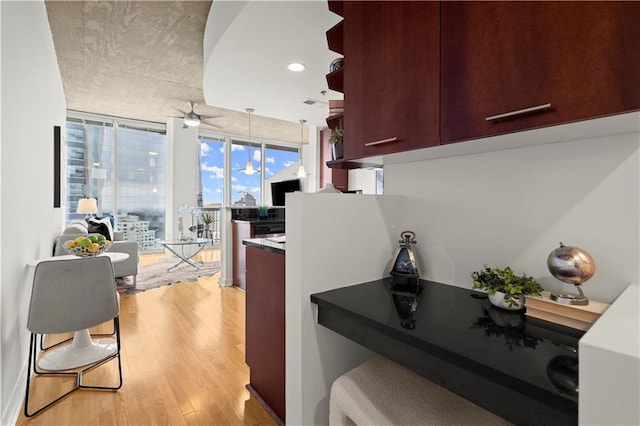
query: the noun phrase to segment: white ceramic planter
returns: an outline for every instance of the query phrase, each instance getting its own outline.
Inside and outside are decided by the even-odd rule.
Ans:
[[[524,296],[519,296],[515,297],[517,303],[513,305],[507,304],[504,300],[505,293],[500,292],[496,292],[496,293],[488,295],[489,301],[495,306],[507,310],[520,310],[524,309]]]

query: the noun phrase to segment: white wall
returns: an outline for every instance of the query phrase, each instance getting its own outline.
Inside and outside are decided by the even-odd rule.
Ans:
[[[443,157],[385,164],[385,196],[330,194],[291,194],[287,200],[286,344],[287,422],[293,424],[327,424],[329,390],[333,380],[372,354],[360,346],[316,324],[314,307],[309,300],[309,294],[382,278],[396,247],[400,232],[406,229],[416,231],[423,278],[463,287],[471,287],[470,273],[486,264],[508,266],[534,276],[549,290],[573,291],[573,287],[553,279],[546,267],[547,256],[561,242],[588,250],[596,261],[596,275],[583,287],[588,297],[610,303],[631,283],[639,281],[640,229],[639,114],[624,119],[598,120],[470,142],[460,147],[446,147],[435,154]],[[637,376],[632,374],[623,387],[637,391]],[[593,378],[591,385],[601,383],[600,379],[581,369],[581,373]],[[611,400],[599,408],[615,406]],[[623,319],[629,324],[638,315]],[[618,334],[613,340],[627,339]],[[632,131],[621,133],[623,127]]]
[[[399,219],[403,201],[398,197],[320,193],[287,193],[286,294],[286,423],[298,425],[328,424],[328,398],[331,384],[337,377],[373,356],[371,352],[316,323],[315,305],[310,302],[311,294],[381,278],[395,252],[403,225]]]
[[[371,169],[354,169],[348,171],[348,186],[349,190],[361,190],[363,194],[376,194],[376,171]]]
[[[553,144],[385,166],[385,194],[404,195],[410,198],[403,220],[405,227],[416,232],[425,278],[464,287],[471,287],[470,273],[486,264],[508,266],[537,278],[545,288],[554,291],[575,291],[573,286],[560,282],[551,276],[546,267],[547,256],[561,242],[587,250],[596,262],[596,275],[583,286],[586,296],[609,303],[631,283],[638,281],[639,238],[639,163],[640,132],[613,136],[576,140]]]
[[[53,127],[58,124],[65,133],[66,104],[44,3],[40,1],[19,2],[1,1],[0,5],[1,27],[1,83],[0,184],[0,321],[2,342],[0,347],[1,379],[1,424],[14,424],[24,393],[24,381],[28,348],[28,333],[26,329],[30,283],[24,282],[27,262],[37,258],[50,256],[54,239],[63,226],[64,210],[53,208]]]

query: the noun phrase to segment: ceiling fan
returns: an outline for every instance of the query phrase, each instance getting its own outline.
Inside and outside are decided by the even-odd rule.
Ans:
[[[179,109],[176,109],[184,115],[184,123],[183,128],[199,126],[202,121],[209,119],[216,118],[220,118],[224,116],[220,115],[200,115],[195,113],[194,109],[197,104],[195,101],[189,101],[188,104],[190,107],[190,111],[186,112]],[[206,122],[208,125],[221,129],[223,128],[210,122]]]

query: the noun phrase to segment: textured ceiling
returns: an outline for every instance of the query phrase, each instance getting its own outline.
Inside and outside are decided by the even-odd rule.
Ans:
[[[183,116],[178,110],[188,110],[188,100],[199,102],[194,111],[202,115],[224,115],[208,121],[221,127],[224,133],[243,135],[248,134],[248,118],[246,112],[204,105],[202,85],[203,65],[203,36],[211,1],[45,1],[64,88],[68,109],[79,111],[164,123],[173,116]],[[251,132],[254,137],[300,143],[300,124],[266,117],[256,112],[251,119]],[[200,126],[205,129],[219,130],[204,123]]]

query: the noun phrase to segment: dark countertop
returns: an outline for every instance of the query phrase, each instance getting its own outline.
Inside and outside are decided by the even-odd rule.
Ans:
[[[269,238],[255,238],[251,239],[247,239],[243,240],[243,244],[248,247],[254,247],[262,249],[268,251],[280,254],[285,254],[285,243],[281,243],[273,241]]]
[[[484,294],[453,286],[421,280],[421,290],[417,294],[414,286],[391,286],[390,280],[380,280],[311,295],[311,302],[318,304],[318,323],[418,373],[514,423],[521,424],[578,424],[577,365],[578,340],[584,332],[526,317],[523,311],[515,312],[502,310],[492,306]]]
[[[285,223],[285,220],[281,219],[273,219],[270,218],[266,219],[232,219],[233,222],[242,223],[259,224],[257,223],[274,224],[281,224]]]
[[[262,220],[242,220],[234,219],[233,222],[239,224],[244,224],[239,226],[249,226],[251,229],[250,236],[256,238],[263,238],[267,236],[280,234],[279,235],[285,234],[286,229],[286,223],[282,220],[272,220],[268,219]]]

